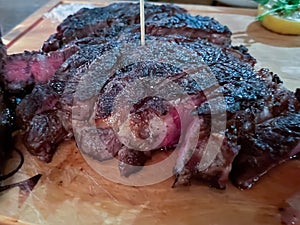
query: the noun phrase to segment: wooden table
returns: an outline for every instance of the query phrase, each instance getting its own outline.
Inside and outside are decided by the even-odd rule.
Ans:
[[[268,174],[251,190],[241,191],[231,185],[224,191],[212,189],[195,182],[189,187],[170,188],[174,179],[167,180],[159,184],[139,188],[119,185],[106,180],[94,172],[86,163],[78,151],[73,141],[69,141],[62,144],[50,164],[42,163],[24,151],[25,157],[25,163],[21,171],[7,182],[13,182],[28,178],[38,173],[43,175],[36,187],[29,195],[20,192],[18,188],[12,189],[0,195],[0,223],[9,224],[165,224],[180,225],[185,224],[252,225],[281,224],[278,209],[286,198],[300,189],[300,161],[296,160],[287,163],[273,170]],[[258,67],[265,66],[281,76],[287,87],[293,90],[300,85],[300,37],[279,35],[265,30],[259,23],[254,21],[255,10],[204,6],[198,5],[183,5],[190,13],[210,16],[229,26],[233,33],[233,44],[245,44],[249,49],[251,54],[258,59]],[[8,46],[8,52],[13,53],[38,49],[51,33],[55,32],[57,24],[43,18],[43,14],[59,4],[67,4],[71,2],[89,3],[99,6],[103,6],[112,2],[91,0],[79,1],[64,1],[52,0],[6,35],[3,39]]]

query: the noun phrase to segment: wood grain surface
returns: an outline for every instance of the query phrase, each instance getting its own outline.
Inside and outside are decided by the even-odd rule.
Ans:
[[[18,146],[24,150],[25,158],[25,163],[21,171],[15,176],[7,181],[8,183],[23,180],[39,173],[42,174],[42,178],[31,193],[22,193],[18,188],[12,189],[0,195],[0,224],[135,224],[165,224],[180,225],[184,224],[227,225],[252,225],[281,224],[278,209],[288,197],[300,189],[300,160],[293,160],[274,169],[260,180],[251,190],[241,191],[230,184],[226,190],[218,190],[210,188],[196,181],[191,186],[172,189],[173,178],[152,186],[136,187],[120,185],[107,180],[99,175],[88,166],[78,150],[74,141],[67,141],[60,145],[51,163],[46,164],[29,155],[24,149],[20,141]],[[287,87],[293,90],[300,85],[300,36],[285,36],[276,34],[264,29],[258,22],[254,21],[256,10],[188,5],[182,5],[193,14],[207,15],[215,18],[230,28],[233,33],[233,43],[246,45],[252,55],[258,59],[258,67],[266,66],[280,75]],[[9,53],[21,52],[25,50],[35,50],[40,48],[43,42],[50,34],[55,32],[57,24],[43,18],[42,15],[58,4],[67,4],[72,1],[51,1],[46,6],[27,19],[4,37]],[[90,0],[77,2],[94,4],[100,6],[108,4],[111,2]],[[12,158],[10,165],[16,163]]]

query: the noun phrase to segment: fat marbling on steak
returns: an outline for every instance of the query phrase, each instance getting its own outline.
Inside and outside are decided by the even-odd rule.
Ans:
[[[174,170],[176,178],[175,184],[188,184],[193,176],[218,188],[225,188],[230,174],[235,175],[241,158],[250,154],[252,159],[258,155],[244,152],[252,151],[256,152],[265,151],[262,157],[268,157],[275,152],[284,152],[284,154],[274,154],[282,160],[268,161],[269,165],[259,165],[257,171],[249,167],[243,169],[244,175],[254,172],[258,177],[272,167],[299,153],[294,147],[285,142],[277,148],[265,149],[255,147],[248,149],[243,143],[264,137],[255,134],[255,129],[270,120],[293,121],[295,127],[299,127],[300,121],[292,116],[299,114],[299,103],[294,93],[284,88],[278,76],[265,69],[257,70],[254,67],[256,61],[243,46],[233,47],[230,40],[231,33],[227,27],[208,17],[194,16],[187,14],[185,10],[171,5],[154,5],[146,4],[146,41],[162,41],[171,43],[196,53],[201,61],[206,65],[217,80],[219,85],[199,87],[187,71],[165,63],[148,61],[138,62],[116,71],[112,74],[99,94],[95,120],[97,125],[97,130],[83,129],[75,135],[80,139],[79,146],[85,153],[99,160],[106,160],[116,156],[119,160],[119,167],[122,175],[127,176],[136,171],[133,166],[144,164],[155,150],[162,147],[173,148],[178,145],[178,130],[185,129],[184,143],[179,147],[178,157]],[[36,82],[32,92],[24,98],[17,108],[17,118],[22,129],[24,142],[30,152],[45,161],[50,161],[58,144],[74,135],[72,127],[72,107],[77,84],[84,73],[98,57],[127,43],[137,42],[139,38],[139,5],[129,3],[117,3],[104,8],[84,9],[66,19],[58,28],[58,32],[50,37],[43,46],[43,51],[49,54],[57,54],[71,48],[76,49],[75,54],[70,54],[46,84]],[[129,116],[131,126],[124,127],[124,131],[132,132],[141,139],[146,139],[149,135],[149,124],[158,116],[168,127],[165,138],[152,149],[144,152],[124,146],[113,129],[114,124],[107,123],[110,117],[115,98],[122,89],[130,86],[133,80],[144,77],[152,78],[172,78],[194,102],[195,109],[190,117],[188,127],[180,127],[178,114],[172,105],[163,99],[156,96],[151,96],[134,103],[134,107]],[[225,129],[211,135],[211,109],[206,98],[218,102],[217,96],[220,92],[224,95],[225,107],[217,105],[217,112],[225,112],[227,120]],[[87,123],[93,114],[89,104],[89,96],[82,96],[79,109],[81,113],[75,117],[75,124]],[[209,136],[216,144],[222,140],[220,151],[209,161],[204,169],[199,164],[205,153]],[[189,137],[193,136],[193,126],[201,124],[201,130],[196,140],[196,148],[194,152],[189,152]],[[233,178],[235,184],[242,188],[249,187],[249,181],[238,181]],[[286,127],[280,126],[276,123],[268,123],[275,129],[284,131]],[[90,137],[99,137],[100,142],[96,146]],[[294,132],[294,141],[299,139],[298,133]],[[202,77],[203,83],[208,83],[208,77]],[[91,88],[97,87],[97,82],[91,82]],[[116,55],[113,60],[118,60],[122,55]],[[256,179],[251,179],[250,182],[255,183]],[[205,97],[204,92],[210,95]]]

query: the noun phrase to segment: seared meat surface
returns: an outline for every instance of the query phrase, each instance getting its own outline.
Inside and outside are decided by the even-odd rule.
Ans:
[[[105,38],[106,40],[118,35],[129,27],[136,32],[139,30],[138,26],[129,26],[132,25],[139,25],[140,21],[140,11],[138,4],[128,3],[115,3],[103,8],[87,9],[82,9],[74,15],[68,17],[58,26],[57,33],[52,35],[43,45],[44,52],[54,51],[65,45],[73,42],[82,43],[93,42],[94,39],[100,37]],[[145,20],[147,33],[156,36],[161,36],[172,35],[175,37],[183,37],[195,39],[207,39],[212,42],[225,46],[231,43],[230,37],[231,33],[227,27],[222,25],[217,21],[211,18],[198,16],[194,17],[187,14],[185,9],[172,5],[157,5],[145,4]]]
[[[37,114],[49,114],[51,110],[62,119],[68,121],[64,123],[65,129],[69,132],[68,136],[72,135],[70,116],[73,96],[76,86],[74,83],[78,82],[80,72],[84,71],[97,57],[105,52],[117,47],[123,44],[139,38],[139,31],[138,27],[139,19],[139,7],[135,4],[123,4],[113,4],[105,8],[87,9],[83,9],[74,15],[67,18],[58,28],[58,32],[50,37],[44,44],[43,49],[53,55],[60,55],[59,52],[66,52],[65,48],[79,49],[77,53],[67,59],[65,63],[48,82],[48,84],[41,84],[35,80],[36,85],[31,94],[25,97],[17,109],[18,121],[26,121],[22,125],[24,128],[24,141],[32,153],[37,152],[52,152],[55,150],[45,151],[39,149],[41,145],[29,144],[30,140],[26,138],[38,135],[39,126],[33,127],[34,123],[29,121]],[[184,32],[185,27],[190,27],[195,32],[204,32],[207,38],[212,38],[212,42],[217,42],[221,38],[213,37],[209,33],[217,33],[223,36],[225,41],[220,45],[228,45],[230,42],[230,33],[229,29],[211,18],[203,17],[193,17],[185,13],[184,9],[174,6],[169,5],[163,6],[157,6],[146,4],[146,18],[147,22],[154,24],[160,29],[167,29],[175,23],[177,27],[181,27],[183,32],[180,36],[174,35],[170,35],[171,41],[180,38],[190,40],[197,37],[191,37],[191,32]],[[164,35],[157,29],[152,32],[156,36]],[[51,136],[43,132],[39,135]],[[47,157],[41,157],[51,159],[51,154]],[[241,55],[238,50],[234,50],[236,53]],[[134,31],[134,35],[130,34]],[[67,85],[67,93],[65,90]],[[32,136],[29,132],[33,132]],[[55,145],[51,145],[55,149]],[[38,77],[33,75],[33,78]],[[81,22],[78,23],[79,18]]]
[[[242,188],[250,188],[254,182],[258,180],[259,178],[273,167],[286,161],[296,156],[300,151],[300,113],[298,112],[272,118],[262,123],[256,125],[254,130],[241,137],[240,136],[239,144],[241,145],[241,149],[234,161],[231,176],[232,181],[238,186]]]
[[[115,56],[106,60],[115,65],[123,58],[122,53],[117,51],[122,46],[139,41],[139,5],[129,3],[116,3],[103,8],[83,9],[66,19],[58,26],[57,31],[44,44],[41,52],[27,52],[6,57],[3,61],[3,82],[5,90],[12,95],[25,96],[16,108],[17,124],[22,131],[24,144],[33,155],[49,163],[57,147],[63,140],[75,136],[79,148],[86,154],[100,161],[118,158],[121,176],[129,176],[139,170],[151,158],[151,154],[159,149],[178,149],[178,156],[173,171],[176,178],[174,185],[189,184],[192,178],[197,178],[217,188],[225,188],[229,178],[240,188],[249,188],[258,178],[275,166],[299,154],[299,93],[294,93],[286,89],[277,75],[266,69],[255,70],[254,66],[256,61],[244,46],[231,46],[231,31],[212,18],[189,15],[184,9],[170,5],[154,5],[146,4],[146,42],[165,42],[185,49],[195,55],[201,64],[217,82],[211,83],[211,77],[201,73],[197,83],[187,69],[158,61],[138,61],[115,70],[108,79],[103,82],[96,77],[92,77],[81,96],[76,96],[77,89],[82,79],[91,69],[98,72],[103,69],[95,63],[102,55],[115,50]],[[118,97],[126,88],[130,88],[136,80],[169,79],[181,89],[184,97],[176,96],[167,100],[154,94],[138,100],[132,100],[128,118],[120,124],[120,117],[114,111]],[[216,131],[212,126],[225,121],[224,127]],[[159,90],[167,90],[166,83],[158,84]],[[95,129],[88,129],[91,121],[95,124]],[[221,95],[225,104],[219,104]],[[97,96],[92,94],[97,90]],[[177,55],[183,54],[178,50]],[[101,82],[102,89],[98,90]],[[199,133],[195,134],[199,126]]]

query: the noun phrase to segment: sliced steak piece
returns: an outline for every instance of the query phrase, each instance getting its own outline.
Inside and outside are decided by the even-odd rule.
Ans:
[[[55,93],[49,93],[49,88],[44,85],[54,74],[64,61],[79,49],[75,47],[65,48],[56,52],[46,53],[34,51],[30,52],[26,51],[23,53],[6,56],[3,46],[1,48],[1,73],[2,71],[0,80],[5,88],[3,97],[6,101],[1,101],[1,132],[5,132],[1,136],[7,144],[5,147],[7,152],[9,150],[8,145],[10,139],[12,131],[16,129],[15,122],[17,122],[18,127],[23,129],[24,133],[24,143],[32,154],[36,155],[41,159],[49,162],[53,155],[53,149],[57,147],[57,143],[59,143],[67,137],[68,132],[65,131],[60,121],[55,112],[56,108],[57,96]],[[40,84],[31,96],[37,96],[32,100],[27,97],[19,104],[22,98],[31,91],[36,84]],[[17,114],[17,121],[15,121],[16,117],[15,113],[16,107],[22,108],[22,112]],[[40,114],[46,111],[44,115]],[[5,62],[3,59],[5,56]]]
[[[73,15],[65,19],[57,28],[57,33],[52,35],[44,44],[42,49],[46,52],[54,51],[71,42],[76,43],[81,43],[77,41],[83,38],[87,41],[92,39],[86,37],[104,37],[108,41],[121,33],[131,25],[138,25],[131,29],[133,31],[127,31],[124,33],[139,31],[140,13],[138,4],[126,3],[117,3],[102,8],[86,9],[82,9]],[[172,5],[157,5],[145,4],[145,18],[147,34],[157,36],[171,35],[175,37],[181,36],[190,39],[206,39],[214,43],[224,46],[228,46],[231,42],[230,38],[231,32],[227,27],[222,25],[217,21],[211,18],[198,16],[194,17],[186,13],[185,9]]]
[[[47,162],[51,162],[54,152],[60,143],[68,138],[68,133],[63,127],[59,117],[58,118],[55,112],[51,111],[50,112],[41,114],[37,114],[31,119],[29,124],[27,125],[25,133],[23,137],[24,143],[27,148],[31,154],[37,156],[41,160]]]
[[[197,43],[180,41],[175,43],[189,48],[198,53],[200,58],[207,64],[218,81],[225,96],[225,100],[227,107],[226,112],[229,119],[242,110],[247,110],[255,114],[254,118],[266,119],[272,116],[272,114],[265,115],[265,110],[270,111],[274,105],[281,106],[274,115],[279,114],[283,110],[291,110],[294,106],[295,98],[286,98],[293,94],[284,88],[280,98],[276,96],[281,85],[270,80],[271,75],[266,72],[262,75],[254,70],[251,63],[245,63],[249,59],[246,54],[244,58],[242,51],[228,48],[221,48],[210,43],[199,41]],[[134,34],[129,34],[120,42],[114,42],[104,43],[99,39],[101,44],[89,45],[81,45],[80,50],[67,60],[45,87],[41,88],[37,85],[34,89],[31,95],[22,102],[18,108],[19,116],[30,123],[31,118],[23,115],[27,110],[27,105],[34,106],[37,102],[37,107],[26,115],[34,115],[34,110],[42,114],[52,107],[60,119],[65,130],[72,134],[72,111],[74,95],[77,89],[77,85],[83,73],[98,56],[114,48],[116,48],[126,41],[136,40],[138,36]],[[153,63],[145,62],[142,64],[135,64],[116,73],[117,74],[109,79],[103,90],[102,98],[98,106],[102,109],[96,113],[102,119],[106,119],[110,112],[119,89],[125,86],[131,79],[135,79],[139,76],[149,76],[153,67]],[[234,142],[230,143],[230,138],[228,142],[224,144],[221,155],[217,156],[220,160],[230,155],[224,162],[223,167],[218,164],[213,164],[209,171],[214,171],[218,167],[223,168],[223,176],[221,176],[221,169],[213,182],[212,176],[206,176],[209,181],[215,186],[224,187],[226,174],[228,174],[230,163],[233,159],[238,149]],[[186,77],[180,74],[180,70],[173,66],[169,67],[165,67],[164,72],[170,77],[174,76],[183,87],[189,95],[196,95],[198,104],[205,102],[205,97],[202,101],[201,89]],[[88,120],[91,115],[89,105],[86,107],[81,107],[81,111],[79,120]],[[95,157],[101,156],[99,160],[106,158],[112,157],[111,153],[107,152],[108,146],[102,148],[103,153],[89,153]],[[209,114],[211,111],[205,111],[205,104],[202,104],[197,110],[198,116]],[[212,89],[210,92],[210,98],[214,98],[221,89]],[[178,143],[176,134],[172,136],[171,129],[168,134],[173,140],[169,143]],[[33,136],[27,132],[37,133],[34,129],[39,127],[34,127],[25,131],[25,135]],[[88,96],[82,96],[82,106],[91,98]],[[91,86],[87,90],[97,88],[97,82],[90,82]],[[121,145],[114,145],[114,154],[116,154]],[[42,150],[32,148],[31,152],[41,152]],[[173,118],[168,109],[166,114],[169,118]],[[255,120],[245,121],[252,126]],[[204,179],[204,174],[193,172]],[[147,37],[154,40],[162,38],[160,37]],[[111,137],[114,143],[118,143],[115,137]],[[202,133],[210,133],[205,128]],[[168,122],[171,127],[172,119]],[[121,86],[114,85],[114,83],[121,84]],[[55,104],[48,104],[54,100]],[[47,151],[53,155],[54,151]],[[197,157],[199,159],[201,155],[200,152]],[[208,78],[203,77],[203,82]],[[199,149],[203,148],[199,143]],[[183,171],[177,171],[179,175]],[[43,90],[47,90],[46,95]],[[288,96],[283,99],[282,96]],[[101,127],[98,127],[102,133]],[[44,107],[50,105],[51,107]]]
[[[185,185],[190,184],[192,178],[196,178],[203,182],[204,182],[213,187],[221,189],[225,189],[228,182],[229,172],[230,174],[232,162],[238,153],[239,151],[239,147],[229,140],[228,140],[219,134],[211,134],[210,139],[210,145],[208,145],[208,138],[203,138],[199,139],[197,145],[196,149],[192,152],[190,152],[191,156],[182,169],[180,166],[183,162],[182,161],[182,155],[179,155],[174,171],[176,177],[174,185],[184,184]]]
[[[28,125],[33,117],[38,114],[43,114],[45,111],[47,115],[49,111],[53,111],[54,112],[58,110],[58,103],[60,96],[55,92],[46,84],[42,84],[40,85],[36,85],[31,93],[23,98],[16,108],[17,120],[17,124],[19,128],[26,130]],[[35,127],[38,129],[38,126]]]
[[[5,85],[7,91],[13,94],[22,95],[30,93],[33,88],[35,84],[46,83],[55,73],[62,64],[68,58],[79,49],[75,46],[68,48],[49,53],[46,53],[35,51],[30,52],[26,50],[24,53],[20,53],[7,56],[3,74],[3,81]]]
[[[48,83],[35,85],[32,93],[25,98],[17,109],[18,117],[24,119],[24,141],[30,152],[43,160],[48,161],[52,158],[56,147],[64,138],[72,136],[74,122],[79,124],[78,131],[83,124],[89,124],[94,118],[94,104],[98,102],[96,109],[96,130],[83,129],[75,134],[81,141],[78,146],[84,148],[85,153],[100,160],[118,157],[120,161],[119,169],[122,175],[127,176],[136,171],[134,165],[141,166],[149,159],[150,151],[157,147],[169,147],[179,143],[178,129],[183,135],[183,142],[179,148],[179,157],[174,171],[177,177],[177,183],[188,183],[191,177],[196,177],[219,188],[225,188],[233,161],[238,165],[243,162],[243,156],[237,158],[241,145],[248,140],[251,144],[253,131],[257,122],[261,124],[273,117],[279,117],[299,111],[299,104],[294,93],[284,88],[277,76],[264,69],[258,71],[254,69],[255,60],[243,46],[235,47],[230,46],[230,31],[212,19],[187,15],[184,10],[171,6],[162,6],[146,5],[146,17],[147,41],[166,41],[188,49],[199,56],[199,60],[208,66],[212,77],[204,76],[199,79],[200,85],[190,78],[188,71],[183,71],[175,65],[147,61],[134,63],[114,72],[109,79],[104,81],[104,88],[99,90],[100,81],[93,76],[86,80],[86,85],[80,96],[75,95],[83,75],[91,69],[95,72],[103,71],[92,62],[109,51],[118,49],[123,45],[139,41],[139,9],[137,4],[119,3],[100,9],[83,9],[74,15],[69,17],[59,26],[58,31],[44,45],[44,51],[50,52],[74,46],[80,49],[65,61]],[[151,135],[151,124],[158,117],[162,123],[156,126],[159,130],[157,136],[163,132],[162,139],[157,141],[146,153],[130,147],[121,141],[115,125],[110,120],[113,116],[113,109],[117,95],[138,78],[157,78],[170,78],[183,89],[184,94],[192,98],[193,116],[187,113],[183,115],[185,122],[178,118],[178,111],[186,107],[184,100],[174,111],[173,102],[167,102],[160,96],[150,95],[133,104],[128,123],[121,127],[124,133],[131,133],[144,140]],[[217,132],[211,130],[211,110],[208,99],[217,104],[221,92],[224,97],[225,105],[216,105],[217,113],[221,114],[220,123],[226,116],[228,120],[224,129]],[[212,143],[219,143],[220,149],[207,149],[207,140],[211,135]],[[112,65],[116,65],[122,54],[116,50],[116,55],[107,61]],[[188,148],[191,136],[196,147],[192,155]],[[193,127],[200,125],[201,129],[198,136],[193,137]],[[99,144],[87,140],[89,136],[101,139]],[[90,90],[99,92],[100,98],[91,94]],[[209,85],[213,76],[217,80],[216,84]],[[280,155],[280,159],[287,160],[286,155]],[[260,171],[249,168],[259,175]],[[53,139],[47,139],[54,133]],[[162,128],[167,124],[169,129]],[[73,105],[75,97],[77,105]],[[135,52],[131,56],[137,56]]]
[[[270,119],[262,123],[256,125],[254,132],[246,134],[238,139],[241,146],[241,149],[234,161],[232,171],[230,176],[233,183],[241,189],[249,188],[271,169],[276,166],[296,156],[300,151],[300,112],[296,113],[291,113],[273,118]]]
[[[51,137],[53,131],[49,126],[53,120],[53,118],[46,119],[47,116],[58,118],[58,120],[55,119],[56,126],[59,132],[63,133],[67,132],[67,137],[72,137],[73,135],[71,116],[74,96],[78,83],[83,71],[100,55],[104,52],[107,48],[100,45],[90,46],[87,45],[80,48],[79,52],[73,55],[69,58],[66,61],[46,84],[37,84],[33,89],[31,94],[27,95],[17,107],[16,112],[19,124],[23,131],[24,137],[24,142],[30,152],[34,155],[40,155],[40,159],[49,161],[52,158],[58,144],[64,140],[58,135],[50,139],[39,137],[34,138],[35,135],[39,134],[41,135],[39,126],[34,124],[34,116],[37,115],[44,120],[44,137]],[[47,152],[45,147],[47,140],[49,143],[47,146]],[[68,90],[64,89],[68,85]],[[37,143],[32,143],[32,141],[37,141]],[[89,49],[93,49],[94,51],[89,51]],[[39,138],[43,139],[42,142]],[[56,144],[51,144],[52,142]]]

